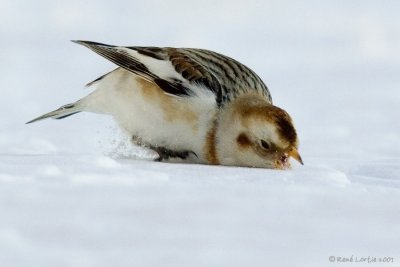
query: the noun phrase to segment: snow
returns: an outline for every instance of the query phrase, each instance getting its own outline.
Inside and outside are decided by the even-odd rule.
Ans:
[[[0,115],[0,261],[2,266],[342,266],[400,266],[400,126],[398,122],[400,97],[400,37],[399,3],[395,1],[227,1],[205,1],[189,3],[185,1],[75,1],[61,2],[45,0],[33,2],[2,0],[0,4],[0,32],[3,41],[0,56],[1,84]],[[81,89],[85,83],[112,69],[113,65],[86,49],[67,41],[71,39],[85,39],[113,44],[200,47],[212,49],[237,58],[260,74],[269,87],[275,104],[287,110],[295,120],[301,141],[300,150],[305,166],[294,163],[294,170],[288,171],[152,162],[153,153],[131,146],[108,117],[91,114],[78,114],[64,120],[24,125],[30,119],[84,96],[89,91]],[[393,257],[394,263],[331,263],[330,257]]]

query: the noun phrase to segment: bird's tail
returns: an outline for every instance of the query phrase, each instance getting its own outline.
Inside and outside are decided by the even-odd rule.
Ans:
[[[79,100],[74,103],[65,105],[56,110],[50,112],[40,116],[26,123],[27,124],[49,118],[56,119],[62,119],[80,112],[84,110],[84,106],[81,100]]]

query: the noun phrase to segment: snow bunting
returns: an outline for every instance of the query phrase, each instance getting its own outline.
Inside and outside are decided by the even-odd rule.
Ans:
[[[159,155],[158,160],[163,160],[175,157],[184,159],[195,158],[198,163],[285,169],[290,167],[289,158],[292,157],[302,164],[302,160],[298,152],[298,138],[290,116],[282,109],[273,105],[269,90],[257,74],[236,60],[210,50],[186,48],[130,47],[107,45],[88,41],[73,41],[83,45],[116,64],[117,68],[93,81],[87,85],[97,87],[94,91],[82,99],[36,118],[28,123],[48,118],[60,119],[84,111],[111,115],[122,129],[131,136],[133,142],[156,151]]]

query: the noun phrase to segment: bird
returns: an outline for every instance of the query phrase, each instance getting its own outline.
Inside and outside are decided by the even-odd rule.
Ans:
[[[290,157],[304,165],[298,150],[299,142],[292,118],[286,111],[274,105],[269,89],[258,75],[248,67],[232,58],[210,50],[195,48],[154,47],[130,46],[118,46],[89,41],[73,40],[78,44],[83,45],[116,65],[115,69],[90,82],[86,86],[95,88],[91,93],[79,100],[36,118],[26,123],[31,123],[48,118],[62,119],[83,111],[88,112],[111,115],[122,130],[128,134],[134,144],[153,150],[157,153],[156,161],[169,161],[173,159],[180,159],[202,164],[278,169],[282,170],[291,168]]]

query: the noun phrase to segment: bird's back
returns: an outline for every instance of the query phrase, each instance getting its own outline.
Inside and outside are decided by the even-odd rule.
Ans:
[[[216,78],[221,86],[223,102],[229,101],[238,96],[244,93],[254,90],[262,94],[272,103],[272,98],[267,87],[260,77],[252,70],[243,64],[229,57],[213,51],[204,49],[188,48],[171,48],[171,54],[170,59],[173,63],[175,57],[174,52],[178,52],[176,57],[186,60],[189,59],[201,65]],[[190,73],[182,72],[184,78],[189,78]]]
[[[267,87],[258,75],[243,64],[231,58],[215,52],[208,50],[192,48],[150,47],[128,46],[129,47],[108,45],[89,41],[76,41],[113,62],[119,66],[159,86],[164,92],[181,97],[196,95],[199,87],[212,92],[215,96],[218,106],[221,106],[246,92],[256,92],[264,97],[268,101],[272,104],[272,99]]]

